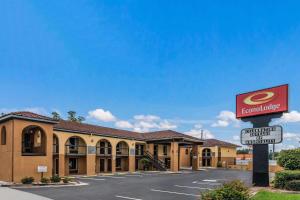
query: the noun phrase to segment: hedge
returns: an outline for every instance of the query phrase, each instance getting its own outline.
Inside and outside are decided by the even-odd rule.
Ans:
[[[286,184],[285,189],[295,191],[300,191],[300,180],[291,180],[293,181],[288,181]]]
[[[300,148],[296,148],[298,149],[284,150],[282,150],[279,155],[278,160],[278,164],[283,167],[287,170],[295,170],[300,169]]]
[[[300,170],[284,170],[286,171],[276,172],[274,182],[274,186],[275,188],[286,189],[286,186],[289,181],[298,180],[300,180]]]

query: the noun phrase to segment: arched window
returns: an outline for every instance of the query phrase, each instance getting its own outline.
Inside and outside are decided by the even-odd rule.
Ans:
[[[6,129],[4,125],[1,130],[1,145],[6,145]]]
[[[22,134],[22,155],[27,156],[42,156],[46,155],[46,136],[44,132],[40,127],[36,126],[30,126],[25,128],[24,127]]]

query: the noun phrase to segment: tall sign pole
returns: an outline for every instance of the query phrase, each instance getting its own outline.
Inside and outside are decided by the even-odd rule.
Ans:
[[[270,127],[269,124],[272,119],[281,117],[283,113],[288,111],[288,84],[276,87],[270,88],[253,92],[237,95],[236,100],[236,117],[245,122],[252,122],[253,128],[241,130],[241,143],[247,145],[253,145],[253,174],[252,181],[255,186],[260,186],[264,187],[269,186],[269,152],[268,145],[282,142],[282,128],[275,127]]]

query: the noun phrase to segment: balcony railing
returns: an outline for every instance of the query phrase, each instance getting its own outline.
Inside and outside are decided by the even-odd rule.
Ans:
[[[97,156],[111,156],[112,154],[112,148],[110,147],[96,147],[96,150]]]
[[[116,151],[116,155],[119,156],[128,156],[129,154],[129,149],[127,148],[117,148]]]
[[[54,155],[59,154],[59,148],[58,144],[53,144],[53,154],[56,154]]]
[[[65,145],[65,149],[66,155],[86,155],[87,147],[84,145]]]

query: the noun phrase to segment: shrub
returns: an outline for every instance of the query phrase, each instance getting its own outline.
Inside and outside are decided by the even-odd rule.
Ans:
[[[42,183],[46,184],[50,182],[51,181],[47,178],[43,177],[42,179],[41,177],[41,183]]]
[[[66,178],[63,178],[63,183],[69,183],[71,180],[72,179],[68,177],[64,177]]]
[[[222,162],[220,161],[217,162],[217,167],[219,168],[223,167],[222,164]]]
[[[51,178],[51,182],[55,183],[59,183],[61,180],[62,179],[58,176],[56,175],[52,177]]]
[[[286,184],[285,189],[295,191],[300,191],[300,180],[291,180],[293,181],[288,181]]]
[[[284,189],[286,188],[286,184],[290,181],[295,180],[300,180],[300,170],[293,170],[295,171],[288,170],[284,170],[286,171],[276,172],[274,182],[274,187],[277,188]]]
[[[202,194],[202,199],[205,200],[230,200],[228,199],[237,200],[249,200],[250,198],[249,191],[247,187],[240,181],[238,180],[236,180],[225,184],[221,187],[215,190]]]
[[[296,148],[298,149],[284,150],[282,150],[279,155],[278,160],[278,164],[282,167],[283,167],[288,170],[295,170],[300,169],[300,148]]]
[[[150,166],[150,162],[151,164],[150,160],[146,158],[142,158],[139,162],[143,165],[143,169],[146,170],[148,170]]]
[[[22,184],[32,184],[34,182],[34,178],[32,177],[23,177],[25,178],[21,179]]]

